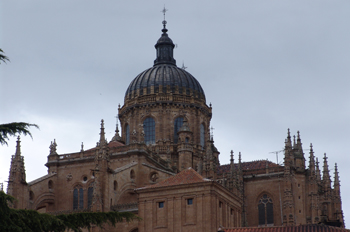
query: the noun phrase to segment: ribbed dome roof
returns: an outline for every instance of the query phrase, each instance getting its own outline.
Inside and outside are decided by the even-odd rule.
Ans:
[[[136,90],[140,89],[140,95],[145,95],[151,93],[151,86],[154,86],[154,93],[160,92],[160,91],[165,93],[169,91],[168,88],[170,88],[170,92],[190,96],[192,91],[194,98],[205,100],[205,95],[203,90],[201,86],[197,80],[189,73],[183,69],[178,67],[174,65],[164,64],[158,64],[144,71],[137,76],[130,84],[126,92],[125,97],[127,99],[133,98],[136,94]],[[160,85],[164,89],[159,90]]]
[[[153,67],[146,70],[139,74],[130,84],[125,95],[125,100],[134,98],[135,96],[145,95],[162,92],[163,93],[169,93],[192,96],[196,99],[203,100],[205,101],[205,94],[199,82],[189,73],[183,69],[176,66],[176,61],[173,57],[173,49],[175,46],[172,40],[168,37],[167,30],[165,27],[166,22],[163,21],[164,28],[162,30],[163,33],[155,46],[157,52],[157,56]],[[162,89],[158,88],[162,87]]]

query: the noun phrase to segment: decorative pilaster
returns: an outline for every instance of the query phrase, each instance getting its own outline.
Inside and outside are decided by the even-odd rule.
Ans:
[[[99,211],[101,212],[109,210],[109,205],[104,200],[109,198],[107,197],[108,192],[107,189],[108,177],[107,173],[109,170],[110,159],[109,154],[109,149],[107,141],[105,137],[104,125],[104,121],[101,119],[100,139],[96,146],[95,161],[95,167],[94,171],[95,179],[93,187],[93,191],[92,208],[93,211]]]

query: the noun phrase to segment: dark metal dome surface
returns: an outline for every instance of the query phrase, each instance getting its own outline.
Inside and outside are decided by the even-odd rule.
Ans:
[[[190,96],[193,94],[193,98],[205,100],[205,95],[203,90],[199,82],[189,73],[183,69],[171,64],[158,64],[144,71],[137,76],[130,84],[127,90],[125,95],[125,99],[130,99],[136,96],[138,88],[140,92],[139,95],[144,95],[151,94],[151,86],[154,86],[154,93],[162,92],[165,93],[169,92],[173,93],[177,93],[181,95],[186,95]],[[159,91],[159,87],[162,87],[163,89]]]

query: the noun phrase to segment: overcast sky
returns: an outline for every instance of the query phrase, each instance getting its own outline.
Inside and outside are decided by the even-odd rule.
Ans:
[[[288,127],[294,135],[300,130],[305,156],[308,161],[308,146],[313,143],[315,154],[323,167],[323,154],[327,152],[329,167],[333,178],[334,164],[338,162],[345,222],[350,214],[350,184],[347,178],[350,174],[350,120],[350,29],[350,0],[329,1],[319,0],[307,1],[303,0],[279,1],[264,0],[216,1],[103,1],[75,0],[35,1],[1,1],[0,47],[12,61],[0,66],[0,92],[1,106],[0,123],[19,121],[39,124],[40,130],[32,128],[33,140],[29,137],[22,137],[22,154],[25,158],[27,181],[31,181],[47,173],[46,164],[50,142],[56,139],[58,154],[78,152],[82,141],[87,149],[95,146],[99,138],[100,119],[105,119],[106,136],[109,141],[114,134],[118,104],[123,104],[125,92],[129,84],[139,73],[152,66],[155,55],[154,45],[161,34],[163,16],[161,12],[164,5],[169,9],[166,16],[168,33],[177,46],[174,53],[177,64],[181,68],[183,61],[187,69],[201,84],[206,94],[207,104],[213,103],[213,116],[211,124],[214,128],[214,140],[219,151],[221,164],[229,163],[229,153],[232,148],[236,156],[241,150],[243,161],[266,159],[276,162],[276,155],[270,152],[283,149]],[[15,151],[16,138],[11,138],[9,145],[0,147],[0,183],[8,179],[10,160]],[[279,163],[284,159],[279,153]]]

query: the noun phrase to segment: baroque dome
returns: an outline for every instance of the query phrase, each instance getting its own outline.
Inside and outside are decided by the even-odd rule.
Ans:
[[[173,57],[173,50],[175,46],[172,40],[168,37],[167,30],[165,26],[166,22],[163,21],[162,35],[158,40],[155,46],[157,53],[157,57],[154,62],[154,66],[142,72],[132,80],[125,94],[125,100],[130,100],[140,96],[161,93],[185,96],[188,97],[192,97],[197,100],[204,101],[205,103],[205,94],[199,82],[188,72],[183,68],[176,67],[176,61]]]

